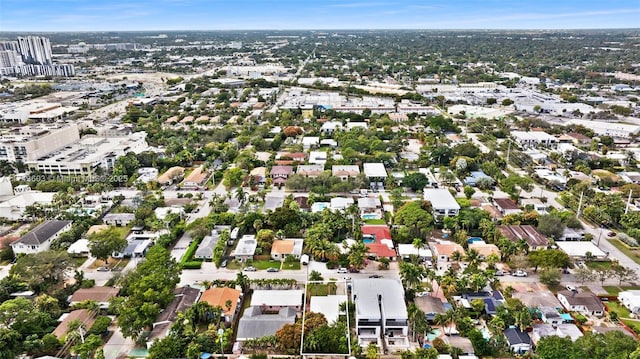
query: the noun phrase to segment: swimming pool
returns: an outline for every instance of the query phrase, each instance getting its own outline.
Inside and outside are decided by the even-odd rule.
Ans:
[[[431,342],[436,338],[441,336],[442,333],[440,329],[432,329],[432,330],[427,336],[428,341]]]
[[[362,241],[364,243],[375,243],[375,239],[369,238],[363,238]]]
[[[469,237],[468,239],[468,243],[470,244],[475,242],[482,241],[482,238],[480,237]]]
[[[362,214],[362,219],[367,220],[376,219],[380,219],[380,215],[373,213],[369,213],[371,214]]]

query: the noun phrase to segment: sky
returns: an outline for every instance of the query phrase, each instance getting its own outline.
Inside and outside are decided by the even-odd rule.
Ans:
[[[102,0],[0,0],[0,31],[98,31],[247,30],[334,29],[583,29],[606,28],[640,28],[640,0],[398,0],[392,1],[376,0]]]

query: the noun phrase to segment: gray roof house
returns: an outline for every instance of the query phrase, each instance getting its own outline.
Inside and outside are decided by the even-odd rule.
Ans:
[[[36,253],[48,250],[53,240],[57,238],[62,233],[70,229],[72,225],[72,221],[49,220],[42,223],[32,230],[27,233],[11,244],[14,253],[19,254],[23,254]]]
[[[135,220],[135,214],[131,213],[107,213],[103,218],[103,222],[108,225],[121,226],[126,226],[130,223]]]
[[[174,298],[164,310],[158,316],[158,317],[152,326],[152,330],[147,339],[147,348],[150,348],[154,341],[161,339],[167,336],[171,326],[177,317],[179,312],[184,312],[195,303],[198,301],[201,293],[199,289],[194,288],[187,286],[174,289]]]
[[[200,243],[194,255],[195,259],[213,260],[213,250],[217,244],[220,239],[220,235],[218,233],[215,229],[211,231],[210,235],[205,236]]]
[[[531,350],[531,339],[527,333],[522,331],[517,328],[506,328],[503,333],[507,340],[511,353],[523,355]]]
[[[294,324],[296,319],[296,309],[289,307],[281,308],[277,314],[264,314],[259,306],[252,306],[246,309],[238,324],[238,328],[236,340],[239,341],[244,341],[273,335],[286,324]]]

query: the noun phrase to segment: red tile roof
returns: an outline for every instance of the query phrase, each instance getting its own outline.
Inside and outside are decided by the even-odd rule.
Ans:
[[[378,257],[396,257],[397,255],[395,251],[395,250],[389,248],[387,245],[379,243],[367,243],[365,244],[369,249],[369,253]]]
[[[371,235],[375,236],[377,242],[379,243],[381,239],[392,239],[391,236],[389,227],[386,225],[363,225],[361,228],[363,235]]]

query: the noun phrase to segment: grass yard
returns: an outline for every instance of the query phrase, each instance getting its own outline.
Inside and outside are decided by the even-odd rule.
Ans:
[[[79,267],[87,261],[89,259],[86,257],[72,257],[72,261],[73,261],[76,267]]]
[[[611,301],[606,303],[607,308],[608,306],[609,312],[613,311],[617,312],[619,318],[623,319],[624,318],[630,318],[630,311],[618,302]]]
[[[640,322],[635,320],[629,319],[621,319],[621,321],[625,323],[628,326],[637,334],[639,334],[640,332]]]
[[[270,260],[255,260],[251,263],[256,269],[261,270],[265,270],[269,268],[278,268],[278,270],[281,266],[281,262],[280,261]]]
[[[228,261],[227,259],[227,266],[226,268],[230,270],[237,270],[242,268],[242,267],[241,263],[235,260],[233,260],[229,259]]]
[[[631,249],[626,246],[616,238],[610,239],[612,240],[607,239],[610,243],[618,249],[628,257],[637,263],[640,264],[640,250],[632,249]]]
[[[383,219],[369,219],[365,221],[365,224],[370,225],[385,225],[386,223],[387,222]]]
[[[300,262],[296,261],[297,262],[284,262],[282,266],[282,269],[285,270],[297,270],[301,269],[301,265]]]
[[[610,270],[612,266],[612,262],[608,261],[599,262],[593,261],[588,261],[584,263],[590,268],[595,270],[600,269],[605,269]]]
[[[314,284],[309,284],[308,289],[310,296],[322,296],[335,295],[337,287],[335,283],[319,284]]]
[[[603,286],[603,287],[607,292],[610,295],[618,295],[619,292],[629,290],[640,290],[640,286]]]

